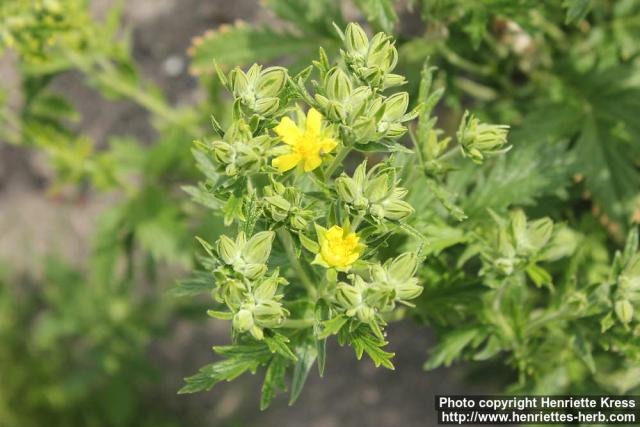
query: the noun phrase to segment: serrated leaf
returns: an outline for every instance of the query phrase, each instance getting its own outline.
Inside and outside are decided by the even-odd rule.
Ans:
[[[355,0],[355,4],[363,11],[366,16],[368,21],[374,25],[379,30],[389,33],[393,33],[394,24],[398,21],[398,17],[395,11],[393,1],[389,0]]]
[[[343,315],[338,315],[333,318],[322,322],[322,330],[318,336],[319,340],[320,339],[326,338],[331,335],[337,334],[349,319],[349,318]]]
[[[179,394],[184,394],[210,390],[216,383],[223,381],[230,381],[248,371],[254,372],[263,361],[257,359],[242,357],[234,357],[202,367],[198,373],[190,377],[185,378],[186,385],[178,391]]]
[[[390,359],[395,356],[395,353],[387,352],[381,348],[388,344],[387,342],[376,337],[365,331],[363,327],[361,327],[349,334],[348,338],[350,345],[354,348],[358,360],[360,360],[365,352],[370,357],[376,367],[383,366],[394,371],[395,368]]]
[[[194,72],[200,74],[210,74],[215,72],[214,61],[223,67],[231,67],[247,65],[255,62],[266,63],[282,57],[292,52],[307,53],[309,58],[317,47],[317,41],[312,39],[285,32],[276,32],[270,29],[245,25],[228,26],[222,26],[216,31],[210,31],[195,39],[190,51],[192,59],[191,65]]]
[[[596,372],[596,367],[594,359],[592,353],[592,347],[590,342],[586,340],[584,335],[580,329],[576,329],[575,339],[573,343],[573,347],[575,352],[578,356],[585,364],[588,368],[592,374]]]
[[[567,8],[565,23],[567,24],[571,23],[578,22],[584,19],[588,13],[591,7],[591,0],[564,0],[563,7]]]
[[[282,356],[291,360],[296,361],[297,359],[296,355],[295,355],[287,344],[289,343],[289,339],[283,335],[277,333],[272,336],[265,335],[264,340],[267,345],[272,353],[276,353]]]
[[[179,297],[194,296],[211,292],[214,287],[213,278],[209,272],[196,272],[193,277],[192,277],[178,281],[177,286],[170,290],[172,295]]]
[[[285,380],[286,371],[289,363],[286,359],[275,355],[270,362],[266,371],[264,380],[261,391],[260,409],[263,410],[267,409],[270,405],[278,390],[284,391],[286,389]]]
[[[224,206],[224,202],[209,191],[202,185],[197,187],[193,186],[185,186],[181,187],[183,191],[190,195],[193,201],[206,207],[213,210],[217,210]]]
[[[302,390],[308,376],[308,374],[318,355],[316,347],[314,343],[310,342],[297,347],[296,350],[297,361],[294,368],[291,384],[291,392],[290,394],[289,405],[293,405],[298,398]]]
[[[448,334],[432,349],[430,356],[423,366],[425,370],[432,370],[442,365],[449,366],[455,359],[459,358],[464,348],[473,341],[479,333],[479,329],[474,328],[468,329],[461,329]]]

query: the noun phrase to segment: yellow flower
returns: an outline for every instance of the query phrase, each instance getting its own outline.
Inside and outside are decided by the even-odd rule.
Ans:
[[[272,160],[272,165],[282,172],[295,168],[299,163],[303,163],[304,172],[312,171],[321,165],[323,155],[329,153],[337,146],[338,142],[329,136],[322,128],[322,115],[316,110],[312,108],[307,113],[304,129],[298,126],[288,117],[283,117],[280,122],[274,129],[275,133],[281,137],[283,142],[288,146],[288,153],[278,156]]]
[[[321,265],[327,268],[335,268],[341,271],[347,271],[356,260],[360,257],[361,253],[365,246],[359,242],[359,237],[354,233],[335,225],[328,230],[320,226],[316,225],[316,229],[318,236],[320,250],[313,262],[315,264]]]

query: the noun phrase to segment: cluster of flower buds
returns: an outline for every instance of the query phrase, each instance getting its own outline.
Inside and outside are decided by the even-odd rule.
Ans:
[[[223,139],[210,142],[199,143],[201,147],[213,154],[213,158],[224,174],[228,176],[233,177],[240,175],[246,175],[259,172],[266,162],[273,144],[274,139],[265,133],[254,137],[249,126],[244,120],[238,118],[229,128],[225,133]]]
[[[369,40],[363,29],[357,23],[350,23],[346,28],[344,35],[345,50],[340,51],[346,64],[358,78],[370,86],[382,90],[404,84],[406,80],[403,76],[391,73],[397,65],[398,53],[392,37],[384,33],[378,33]]]
[[[474,162],[478,164],[482,163],[486,157],[503,153],[509,150],[510,146],[506,147],[509,125],[499,125],[482,123],[473,115],[466,111],[463,116],[458,130],[456,136],[461,149],[464,156],[469,158]]]
[[[408,252],[389,260],[382,265],[377,263],[370,265],[364,277],[357,274],[351,274],[347,277],[351,283],[339,282],[336,287],[335,301],[339,308],[349,317],[354,317],[363,322],[370,324],[376,322],[381,324],[380,314],[393,310],[397,303],[412,305],[408,302],[418,297],[423,290],[415,276],[418,265],[418,259],[415,253]]]
[[[413,207],[403,199],[407,193],[406,189],[398,186],[394,168],[385,168],[383,164],[376,165],[367,172],[366,161],[357,167],[352,177],[344,174],[336,179],[335,183],[338,197],[355,210],[369,213],[376,220],[386,219],[391,220],[400,220],[406,218],[414,212]]]
[[[324,75],[322,88],[322,93],[318,93],[314,96],[321,109],[330,120],[341,122],[348,125],[353,124],[358,117],[366,108],[372,95],[372,89],[368,86],[360,86],[355,88],[349,75],[338,66],[332,68]]]
[[[620,322],[627,325],[633,321],[635,314],[634,306],[640,304],[640,252],[638,252],[638,239],[637,230],[630,233],[624,253],[616,255],[613,268],[612,275],[615,279],[616,285],[613,297],[614,299],[613,307],[616,315]]]
[[[255,338],[259,340],[264,336],[263,328],[274,328],[280,325],[289,314],[279,301],[283,297],[277,293],[279,286],[288,284],[285,278],[280,277],[277,270],[270,275],[266,275],[268,268],[266,264],[269,257],[275,233],[271,231],[258,232],[248,240],[243,232],[238,233],[234,240],[224,235],[219,238],[215,246],[217,257],[221,264],[213,273],[217,285],[214,291],[214,297],[217,301],[226,305],[231,313],[212,312],[215,316],[232,318],[234,330],[239,333],[248,332]]]
[[[282,67],[269,67],[264,69],[255,63],[246,73],[239,68],[235,68],[229,73],[228,80],[224,80],[236,99],[247,110],[260,116],[271,116],[279,110],[281,100],[280,95],[286,84],[288,75],[286,69]]]
[[[407,129],[404,123],[415,118],[418,112],[417,110],[407,112],[409,101],[409,96],[407,92],[399,92],[387,97],[373,91],[369,85],[354,87],[353,78],[339,67],[334,67],[324,74],[323,83],[319,88],[320,92],[315,95],[315,99],[318,103],[320,110],[331,120],[339,122],[347,126],[358,143],[364,144],[385,138],[396,139],[407,133]]]
[[[281,223],[287,223],[293,230],[305,230],[313,216],[313,212],[302,207],[302,195],[298,189],[294,187],[287,187],[280,183],[274,181],[271,185],[263,188],[264,195],[263,200],[264,211],[276,222]]]
[[[509,221],[505,222],[500,218],[494,216],[498,225],[496,238],[492,239],[494,244],[490,245],[484,255],[488,259],[493,268],[502,274],[509,275],[518,270],[525,267],[535,260],[545,256],[544,252],[550,244],[554,229],[554,224],[550,218],[543,218],[528,222],[524,212],[520,210],[516,210],[511,213]]]

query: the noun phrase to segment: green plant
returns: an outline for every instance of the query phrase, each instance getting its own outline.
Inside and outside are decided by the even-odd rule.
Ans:
[[[217,75],[234,96],[232,123],[226,132],[214,118],[215,138],[198,142],[194,154],[207,181],[187,190],[206,206],[223,212],[228,224],[237,223],[236,237],[221,236],[213,245],[199,238],[206,254],[201,261],[206,271],[182,285],[186,292],[213,292],[215,307],[208,315],[232,321],[233,345],[213,348],[225,359],[203,367],[197,375],[187,378],[183,393],[200,391],[249,371],[266,368],[261,407],[267,408],[277,389],[284,389],[286,376],[291,378],[290,403],[295,401],[314,362],[322,375],[326,361],[325,340],[332,335],[354,348],[359,359],[365,352],[375,364],[393,369],[392,354],[384,350],[386,323],[412,314],[441,332],[441,342],[433,350],[424,368],[431,369],[465,356],[478,360],[498,358],[514,368],[519,377],[514,387],[525,391],[544,386],[555,391],[594,383],[603,388],[627,391],[629,387],[612,379],[619,370],[629,369],[637,356],[637,329],[630,327],[634,305],[618,291],[620,268],[634,270],[635,234],[631,234],[623,262],[617,260],[611,277],[584,278],[592,255],[581,231],[545,217],[530,221],[521,209],[498,214],[524,197],[510,172],[502,179],[482,178],[485,173],[496,174],[514,169],[507,157],[495,158],[511,147],[506,145],[508,126],[486,124],[465,112],[455,137],[460,148],[451,149],[451,138],[444,138],[431,113],[444,91],[432,87],[433,68],[423,67],[417,105],[410,111],[407,92],[385,92],[405,83],[404,77],[393,73],[399,58],[392,37],[380,32],[370,39],[358,24],[351,24],[338,33],[344,44],[338,61],[331,63],[322,48],[314,65],[289,78],[285,69],[252,67],[245,73],[237,67],[226,76],[219,68]],[[545,355],[561,341],[572,344],[557,357],[562,367],[549,366]],[[365,159],[349,174],[348,155],[358,152]],[[414,146],[410,150],[399,142],[406,133]],[[553,388],[546,386],[549,377],[562,381]],[[495,193],[500,186],[513,186],[503,193]],[[300,103],[309,109],[305,119]],[[569,182],[567,173],[556,178]],[[627,342],[623,348],[615,335]],[[598,371],[596,360],[604,359]]]
[[[353,2],[368,27],[381,32],[370,38],[358,24],[346,24],[340,1],[267,0],[263,2],[285,25],[234,24],[193,39],[191,69],[201,80],[205,101],[178,109],[137,70],[130,51],[130,34],[122,28],[118,6],[101,22],[90,17],[86,1],[20,0],[0,4],[0,48],[15,51],[24,101],[17,109],[7,106],[4,90],[0,99],[0,139],[47,153],[57,173],[53,188],[90,183],[92,190],[115,192],[118,201],[102,214],[85,274],[52,283],[97,312],[74,311],[63,298],[45,302],[72,317],[74,340],[109,317],[98,302],[78,288],[90,282],[133,311],[151,306],[159,324],[178,314],[160,295],[177,274],[166,274],[165,265],[192,270],[192,235],[201,235],[200,271],[177,287],[176,294],[212,293],[210,315],[230,321],[231,344],[214,348],[222,358],[188,379],[182,392],[200,391],[246,372],[265,371],[261,408],[267,407],[278,391],[289,387],[291,403],[297,398],[314,363],[322,374],[327,358],[325,343],[333,336],[379,365],[393,368],[392,353],[386,350],[385,325],[407,317],[436,330],[438,339],[425,364],[426,370],[465,359],[494,368],[508,391],[553,394],[608,392],[637,393],[639,346],[637,224],[640,217],[640,152],[637,137],[640,8],[635,0],[568,0],[563,2],[438,0],[426,1],[357,0]],[[104,147],[72,126],[80,115],[50,84],[67,70],[79,71],[104,98],[130,100],[147,110],[159,136],[154,144],[144,145],[126,135],[113,136]],[[115,358],[126,367],[136,363],[151,331],[148,323],[136,318],[125,324],[143,332]],[[47,417],[84,413],[85,398],[64,390],[56,395],[78,403],[35,411]],[[38,312],[16,309],[19,298],[6,291],[0,295],[9,317],[34,318]],[[18,329],[3,328],[2,347],[13,361],[24,321]],[[7,394],[42,396],[27,383],[13,379],[3,384]],[[80,362],[75,361],[41,377],[53,383]],[[155,297],[141,303],[135,296],[148,285]],[[119,326],[109,323],[104,336],[118,335]],[[16,417],[12,407],[3,406],[5,418]],[[280,61],[287,67],[249,65]],[[201,174],[205,178],[196,186],[186,186]],[[187,141],[197,139],[192,158]],[[223,88],[230,92],[231,103],[219,91]],[[209,120],[215,134],[206,136]],[[87,339],[93,349],[102,343]]]

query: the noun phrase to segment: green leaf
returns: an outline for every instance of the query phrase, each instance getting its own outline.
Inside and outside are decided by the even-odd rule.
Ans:
[[[543,268],[536,264],[531,264],[526,268],[526,272],[528,276],[534,283],[538,288],[544,285],[548,285],[548,286],[552,284],[552,278],[550,274]]]
[[[296,355],[292,351],[287,344],[289,341],[289,339],[283,335],[275,333],[273,336],[264,335],[264,340],[267,345],[272,353],[276,353],[282,356],[291,360],[296,361],[297,359]]]
[[[317,40],[299,36],[286,32],[276,32],[268,28],[262,28],[242,24],[233,26],[223,25],[216,31],[209,31],[202,36],[195,38],[192,46],[189,51],[192,58],[191,68],[195,74],[211,74],[215,72],[214,61],[224,68],[247,65],[256,62],[264,63],[271,62],[292,52],[302,55],[307,58],[317,51]],[[301,62],[305,58],[296,58]]]
[[[470,217],[476,217],[487,208],[497,211],[505,211],[509,206],[533,204],[536,199],[542,196],[557,193],[572,183],[570,178],[574,168],[572,154],[567,151],[567,143],[563,142],[542,140],[537,143],[523,138],[514,143],[514,148],[505,156],[498,157],[486,175],[474,176],[471,182],[474,189],[464,201],[463,210]]]
[[[565,0],[563,3],[563,7],[567,8],[565,23],[567,24],[572,23],[576,23],[584,19],[588,13],[591,7],[591,0]]]
[[[477,328],[468,328],[455,331],[445,336],[443,340],[432,350],[430,356],[424,365],[424,370],[432,370],[442,365],[449,366],[455,359],[459,357],[466,346],[472,342],[480,332]]]
[[[595,199],[614,220],[624,220],[626,216],[627,206],[637,194],[640,187],[640,175],[634,166],[627,151],[606,128],[602,128],[602,123],[597,122],[593,119],[585,119],[580,137],[576,145],[576,151],[581,162],[581,170],[586,177],[585,183]]]
[[[383,366],[394,371],[395,368],[390,359],[395,356],[395,353],[387,352],[381,349],[389,343],[368,333],[363,326],[352,332],[348,337],[349,343],[354,347],[358,360],[360,360],[365,352],[369,356],[374,363],[376,367]]]
[[[231,194],[225,205],[223,210],[224,216],[224,224],[228,226],[235,220],[243,221],[246,219],[244,215],[243,208],[244,200],[243,196],[237,197],[233,194]]]
[[[596,367],[594,359],[592,353],[592,346],[590,342],[586,339],[582,331],[576,328],[575,331],[575,338],[573,342],[573,346],[574,350],[577,355],[585,364],[588,368],[592,374],[596,372]]]
[[[322,330],[318,336],[319,340],[320,339],[326,338],[331,335],[337,334],[349,319],[349,318],[343,315],[338,315],[333,318],[322,322]]]
[[[389,0],[355,0],[355,4],[361,9],[366,16],[368,21],[374,25],[379,30],[389,33],[393,33],[394,24],[398,21],[398,17],[395,11],[393,1]]]
[[[209,272],[196,272],[193,277],[178,281],[177,286],[170,291],[173,296],[179,297],[194,296],[211,292],[214,287],[213,278]]]
[[[261,392],[260,409],[263,410],[267,409],[270,405],[278,390],[284,391],[286,389],[285,380],[286,370],[289,363],[287,359],[277,356],[272,358],[266,371],[264,380]]]
[[[209,390],[217,383],[223,381],[230,381],[248,371],[253,373],[261,365],[265,364],[272,359],[271,353],[267,347],[262,344],[248,344],[246,345],[235,345],[214,347],[214,351],[225,357],[225,359],[205,366],[200,369],[198,373],[190,377],[185,378],[186,385],[177,393],[181,394],[192,393]]]
[[[197,186],[199,187],[191,186],[184,186],[180,188],[184,191],[191,196],[193,201],[206,207],[213,210],[218,210],[224,205],[224,201],[218,198],[208,190],[202,185]]]
[[[301,232],[300,233],[299,231],[298,236],[303,247],[309,251],[313,253],[318,253],[320,249],[319,244],[315,241],[309,238]]]
[[[225,320],[229,320],[233,319],[234,315],[232,312],[224,311],[211,310],[207,310],[207,315],[213,318],[215,318]]]
[[[291,390],[289,402],[289,405],[293,405],[298,398],[302,390],[308,376],[308,374],[318,355],[316,345],[312,342],[308,342],[296,348],[297,361],[294,368],[291,385]]]

